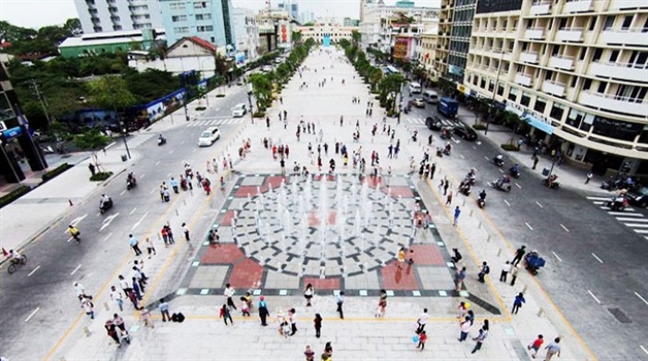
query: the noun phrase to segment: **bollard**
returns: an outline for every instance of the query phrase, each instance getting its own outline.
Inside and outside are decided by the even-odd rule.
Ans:
[[[486,240],[486,242],[490,242],[491,236],[490,234],[489,234]]]
[[[500,257],[502,252],[502,250],[503,249],[499,248],[497,253],[497,257]]]
[[[544,310],[541,306],[537,314],[538,317],[542,317],[544,313]]]
[[[187,205],[186,200],[187,199],[183,199],[183,205],[186,206]]]
[[[84,329],[83,329],[86,336],[86,337],[90,337],[92,334],[90,330],[89,331],[88,327],[84,327]]]
[[[526,292],[528,288],[528,286],[526,285],[522,288],[524,289],[520,292],[525,293],[526,293]]]
[[[478,229],[481,229],[482,224],[481,220],[478,225]]]
[[[106,311],[109,311],[110,310],[109,306],[107,302],[104,302],[104,307]]]
[[[179,213],[178,209],[175,209],[175,212],[176,216],[179,216]]]
[[[471,209],[469,215],[469,217],[472,217],[473,215],[473,209]]]
[[[466,203],[466,199],[464,198],[462,205],[462,207],[464,207]],[[471,211],[472,213],[472,210]]]

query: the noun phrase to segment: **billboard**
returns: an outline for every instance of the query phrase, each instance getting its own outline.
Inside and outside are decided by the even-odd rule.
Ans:
[[[395,40],[394,48],[393,53],[393,57],[397,59],[401,59],[408,58],[409,54],[409,50],[412,39],[410,38],[401,37],[397,37]]]

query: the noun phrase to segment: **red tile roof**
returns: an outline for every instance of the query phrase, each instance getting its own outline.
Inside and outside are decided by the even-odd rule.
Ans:
[[[217,52],[217,47],[213,44],[203,39],[196,36],[191,36],[193,37],[188,37],[189,40],[200,46],[213,52]]]

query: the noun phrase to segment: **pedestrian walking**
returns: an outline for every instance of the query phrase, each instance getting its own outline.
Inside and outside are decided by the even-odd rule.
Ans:
[[[267,304],[264,299],[264,295],[259,298],[258,308],[259,316],[261,320],[261,326],[267,326],[267,317],[271,315],[270,314],[267,307]]]
[[[251,315],[249,309],[250,306],[249,305],[247,301],[246,297],[242,296],[243,297],[240,297],[241,302],[240,306],[242,315],[244,317],[250,317]]]
[[[429,179],[433,180],[432,179],[434,178],[434,174],[436,169],[436,164],[434,163],[433,162],[430,168],[429,177]]]
[[[441,192],[442,188],[443,190],[444,184],[445,184],[443,179],[441,179],[439,184],[438,187],[438,191]]]
[[[515,298],[513,305],[512,312],[513,314],[517,314],[519,309],[521,308],[523,303],[525,303],[525,299],[523,294],[521,291]]]
[[[526,252],[526,246],[523,245],[517,249],[514,257],[511,263],[513,266],[517,266],[518,264],[522,259]]]
[[[388,297],[385,289],[380,290],[380,297],[378,305],[378,309],[376,315],[376,317],[384,317],[387,305],[387,297]]]
[[[315,352],[311,349],[310,345],[307,345],[306,348],[305,352],[304,350],[305,360],[308,361],[314,361]]]
[[[536,155],[534,155],[533,158],[533,164],[532,169],[535,170],[537,165],[539,161],[539,157]]]
[[[426,331],[422,331],[422,333],[421,331],[418,337],[419,341],[419,342],[417,346],[417,350],[418,348],[420,353],[423,351],[425,346],[425,342],[427,341],[427,336]]]
[[[467,272],[466,267],[462,267],[460,271],[459,268],[455,274],[454,283],[455,281],[455,289],[456,291],[460,291],[463,285],[466,275]]]
[[[459,328],[460,326],[460,333],[459,342],[461,342],[465,341],[469,333],[471,328],[471,324],[469,319],[470,318],[466,317],[460,322]]]
[[[321,334],[322,320],[323,320],[320,314],[318,313],[315,314],[314,325],[316,336],[316,338],[320,338]]]
[[[589,171],[586,176],[586,179],[585,184],[588,184],[592,178],[593,176],[593,175],[592,171]]]
[[[146,282],[142,275],[142,274],[136,266],[132,266],[133,272],[133,278],[134,280],[137,284],[142,293],[146,292],[145,291],[145,288]]]
[[[304,296],[306,300],[306,305],[307,307],[311,307],[311,301],[313,297],[313,293],[314,293],[313,287],[311,283],[308,283],[304,291]]]
[[[541,333],[531,344],[527,346],[528,351],[529,350],[533,350],[531,357],[535,359],[540,348],[544,342],[543,336]]]
[[[234,323],[231,314],[230,309],[227,304],[223,304],[223,305],[220,310],[220,313],[219,318],[223,318],[225,324],[227,327],[228,323],[227,320],[229,319],[231,324],[233,325]]]
[[[460,320],[466,317],[467,312],[470,307],[470,303],[469,303],[462,301],[458,307],[459,311],[459,315],[456,317]]]
[[[454,211],[454,218],[453,225],[456,226],[457,226],[457,222],[460,215],[461,211],[459,207],[460,206],[456,206],[455,210]]]
[[[445,180],[443,187],[444,191],[444,197],[447,193],[447,190],[449,186],[449,184],[448,180]]]
[[[118,290],[117,290],[115,286],[111,286],[110,298],[117,303],[118,306],[121,312],[122,311],[123,313],[123,304],[125,296],[122,291]]]
[[[108,336],[112,338],[120,348],[121,344],[120,339],[119,337],[115,326],[112,322],[112,320],[107,320],[105,324],[104,323],[104,328],[106,329]]]
[[[561,346],[559,345],[560,341],[560,337],[558,337],[553,340],[555,341],[551,343],[546,346],[545,349],[547,352],[545,357],[545,361],[550,361],[553,356],[555,355],[560,358]]]
[[[81,298],[81,307],[88,316],[92,319],[94,319],[94,304],[87,298]]]
[[[126,293],[126,295],[130,301],[131,301],[135,309],[138,310],[140,309],[139,303],[137,297],[137,296],[133,290],[129,288],[129,289]]]
[[[446,202],[446,203],[444,204],[449,205],[452,203],[453,194],[452,190],[450,190],[447,195]]]
[[[135,293],[136,297],[138,300],[142,300],[143,297],[142,296],[143,291],[140,287],[140,286],[135,277],[132,277],[132,284],[131,282],[133,292]]]
[[[113,316],[113,317],[112,321],[115,326],[121,330],[121,333],[127,335],[128,333],[127,329],[126,331],[125,323],[122,317],[115,313]]]
[[[136,238],[131,234],[129,234],[129,242],[131,247],[135,253],[136,256],[138,256],[142,254],[142,252],[139,247],[137,238]]]
[[[485,282],[485,278],[484,277],[490,272],[490,268],[488,265],[486,261],[483,261],[482,265],[478,274],[478,278],[479,282],[483,283]]]
[[[187,242],[191,241],[190,240],[190,234],[189,230],[186,225],[187,224],[183,222],[181,226],[183,230],[184,235]]]
[[[472,327],[473,326],[475,317],[473,310],[468,310],[466,313],[466,318],[467,316],[470,321]]]
[[[339,313],[340,319],[344,319],[343,311],[344,295],[344,291],[340,291],[336,298],[337,308],[337,312]]]
[[[163,322],[171,321],[171,318],[169,312],[169,303],[163,298],[162,298],[158,301],[160,302],[159,306],[159,310],[160,310],[162,316]]]
[[[232,288],[230,284],[231,283],[227,283],[224,291],[224,295],[227,299],[227,304],[230,308],[231,307],[236,310],[236,307],[234,303],[232,298],[235,293],[235,289]]]
[[[166,227],[163,227],[160,233],[163,239],[166,248],[167,247],[168,247],[170,243],[169,240],[167,231]]]
[[[150,312],[151,311],[146,308],[142,307],[139,311],[139,312],[140,317],[144,323],[144,326],[154,328],[154,325],[151,318]]]
[[[290,325],[290,336],[292,336],[297,332],[296,319],[296,310],[293,308],[291,308],[288,312],[288,321]]]
[[[513,286],[515,285],[515,281],[516,281],[519,269],[517,265],[511,267],[511,281],[510,285]]]
[[[88,295],[85,293],[85,289],[83,285],[77,282],[75,282],[74,281],[73,286],[75,290],[75,293],[78,299],[81,300],[85,298],[90,299],[92,299],[92,296]]]
[[[506,261],[501,271],[500,278],[500,282],[507,282],[507,276],[510,271],[511,271],[512,267],[512,266],[509,261]]]
[[[424,329],[426,325],[427,321],[429,317],[427,308],[424,308],[423,312],[420,315],[417,321],[417,325],[418,325],[416,332],[416,334],[420,334],[424,332]]]
[[[475,353],[479,350],[480,350],[484,341],[488,335],[489,327],[489,323],[488,319],[485,319],[484,322],[483,326],[480,328],[479,333],[477,337],[473,338],[474,341],[477,341],[471,353]]]

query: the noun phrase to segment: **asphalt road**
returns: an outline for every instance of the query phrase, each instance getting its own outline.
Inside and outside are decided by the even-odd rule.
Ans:
[[[129,246],[128,235],[132,232],[139,240],[142,251],[145,234],[152,232],[153,236],[161,223],[170,220],[176,239],[181,239],[181,223],[189,220],[179,218],[176,213],[189,217],[206,198],[204,192],[195,188],[193,194],[182,192],[178,195],[171,193],[171,203],[161,203],[158,190],[162,180],[168,183],[171,176],[178,177],[183,171],[183,163],[188,162],[194,165],[194,171],[204,169],[206,161],[223,154],[226,146],[235,136],[237,124],[221,125],[221,139],[211,147],[197,148],[197,138],[206,126],[190,126],[193,124],[180,124],[175,128],[164,133],[168,140],[165,146],[157,146],[155,136],[131,151],[141,154],[129,167],[138,179],[138,187],[126,192],[125,182],[126,172],[118,175],[84,202],[76,204],[73,211],[61,221],[53,225],[23,252],[29,257],[28,265],[12,275],[2,274],[2,291],[0,295],[0,325],[0,348],[2,355],[14,360],[26,360],[43,359],[63,334],[73,323],[80,310],[72,282],[77,281],[84,285],[88,294],[97,294],[105,284],[117,284],[118,271],[135,257]],[[231,118],[231,107],[248,99],[241,87],[237,93],[220,100],[203,114],[208,117]],[[104,192],[113,198],[114,207],[101,216],[98,211],[99,195]],[[79,245],[65,233],[67,224],[75,223],[81,232],[81,241]],[[163,243],[157,240],[157,247],[163,247]],[[84,317],[82,324],[90,321]],[[130,271],[123,275],[130,278]],[[96,304],[97,309],[104,306]]]
[[[483,137],[483,132],[478,132],[479,136],[477,142],[452,142],[453,149],[450,165],[446,165],[455,176],[454,188],[473,167],[477,169],[478,179],[471,195],[472,202],[483,188],[488,194],[484,211],[504,236],[516,248],[525,244],[528,250],[537,250],[548,262],[536,277],[553,300],[600,360],[637,360],[646,358],[646,351],[640,348],[648,338],[648,288],[644,282],[648,277],[648,241],[586,199],[586,195],[564,189],[554,191],[542,186],[540,174],[523,166],[520,179],[513,179],[513,190],[508,194],[489,187],[486,183],[499,177],[513,165],[509,158],[501,169],[489,160],[503,151]],[[425,109],[413,108],[410,116],[424,118],[436,113],[435,106],[427,105]],[[435,132],[417,127],[423,139]],[[494,275],[502,265],[494,264]],[[619,312],[623,314],[619,319],[611,312]]]

